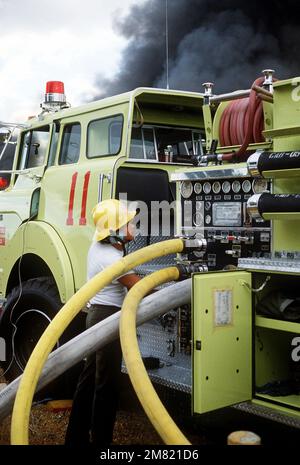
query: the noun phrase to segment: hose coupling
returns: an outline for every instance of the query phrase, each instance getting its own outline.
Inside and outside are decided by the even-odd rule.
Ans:
[[[208,155],[203,155],[200,160],[200,165],[204,164],[206,165],[209,163],[218,163],[222,162],[223,158],[223,155],[221,154],[206,154]]]
[[[183,238],[184,246],[183,253],[189,253],[193,251],[200,252],[205,252],[207,248],[207,243],[206,239],[202,238],[201,239],[197,238]]]
[[[206,264],[201,262],[194,262],[196,263],[182,264],[178,264],[177,266],[179,273],[179,280],[184,280],[189,278],[192,274],[196,273],[207,272],[208,268]]]

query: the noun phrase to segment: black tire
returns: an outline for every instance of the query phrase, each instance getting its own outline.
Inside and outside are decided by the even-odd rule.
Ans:
[[[23,371],[33,349],[47,326],[63,305],[60,300],[57,288],[54,279],[47,277],[38,277],[40,278],[31,279],[22,283],[22,287],[18,286],[14,288],[7,297],[0,325],[0,335],[6,340],[6,362],[2,362],[1,365],[5,373],[5,378],[10,382],[20,375]],[[44,389],[38,394],[38,398],[45,397],[58,398],[68,397],[72,396],[76,383],[81,365],[81,363],[72,368]],[[55,348],[61,345],[73,337],[84,329],[83,319],[83,315],[79,315],[61,336]]]

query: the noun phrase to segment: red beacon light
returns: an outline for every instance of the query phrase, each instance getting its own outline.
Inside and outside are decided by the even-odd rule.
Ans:
[[[46,84],[45,102],[41,105],[43,109],[57,111],[64,108],[68,108],[70,105],[66,101],[66,96],[64,92],[64,83],[61,81],[48,81]]]
[[[1,176],[0,177],[0,190],[5,190],[8,186],[8,180],[5,178]]]

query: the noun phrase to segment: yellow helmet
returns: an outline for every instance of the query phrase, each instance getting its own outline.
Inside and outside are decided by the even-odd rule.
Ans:
[[[111,235],[111,231],[115,232],[123,226],[124,226],[132,220],[136,214],[136,211],[129,211],[124,203],[118,200],[114,199],[109,199],[103,201],[99,203],[93,208],[92,213],[93,220],[96,227],[96,230],[93,237],[93,241],[100,241]]]

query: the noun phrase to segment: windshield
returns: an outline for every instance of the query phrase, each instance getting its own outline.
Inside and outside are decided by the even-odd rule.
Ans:
[[[185,129],[173,127],[152,126],[145,126],[132,129],[130,153],[130,159],[141,159],[151,161],[183,163],[192,163],[192,156],[202,155],[202,136],[200,131],[195,129]]]
[[[4,172],[12,170],[13,166],[16,146],[16,142],[18,134],[18,130],[14,130],[12,137],[8,143],[0,140],[0,190],[5,189],[9,185],[11,177],[11,173],[6,173]]]

